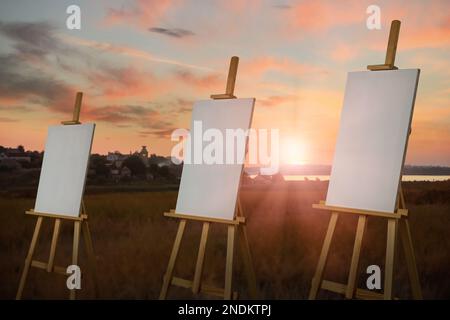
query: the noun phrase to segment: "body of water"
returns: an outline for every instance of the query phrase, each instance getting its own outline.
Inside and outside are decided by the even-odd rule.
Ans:
[[[443,181],[450,180],[450,175],[403,175],[402,181]],[[294,181],[313,180],[328,181],[330,176],[328,175],[282,175],[286,181]],[[257,175],[250,175],[251,178],[255,178]]]

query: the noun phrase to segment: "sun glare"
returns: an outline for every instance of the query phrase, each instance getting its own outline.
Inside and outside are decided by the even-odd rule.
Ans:
[[[301,142],[291,138],[285,140],[282,144],[282,148],[281,161],[285,164],[296,165],[300,165],[305,164],[304,151],[304,147]]]

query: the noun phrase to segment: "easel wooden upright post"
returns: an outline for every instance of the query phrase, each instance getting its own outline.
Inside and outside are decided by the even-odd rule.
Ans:
[[[367,69],[372,71],[391,70],[395,70],[399,69],[395,65],[395,60],[400,29],[401,23],[399,20],[392,20],[391,24],[389,36],[388,43],[386,51],[385,63],[377,65],[367,65]]]
[[[159,299],[166,299],[170,285],[173,285],[185,288],[190,288],[194,294],[204,293],[228,299],[237,299],[237,292],[232,292],[232,281],[236,236],[236,232],[238,235],[238,239],[240,243],[241,251],[248,282],[250,296],[255,299],[257,294],[256,282],[247,234],[246,227],[246,222],[238,194],[236,206],[236,212],[234,220],[225,220],[221,219],[207,218],[177,214],[174,210],[164,214],[165,216],[180,219],[178,230],[176,236],[171,253],[167,269],[163,279],[163,283],[160,294]],[[228,236],[227,237],[227,250],[226,259],[225,282],[224,288],[217,288],[202,283],[202,277],[205,252],[209,229],[211,223],[217,223],[227,225]],[[193,281],[172,276],[174,269],[186,224],[188,220],[193,221],[199,221],[203,222],[202,230]],[[231,58],[225,94],[210,95],[212,99],[235,99],[234,90],[239,58],[235,56]]]
[[[83,234],[87,255],[96,298],[98,295],[98,285],[96,275],[96,266],[90,231],[88,223],[88,216],[82,199],[80,213],[79,217],[71,217],[60,215],[48,214],[37,212],[30,210],[26,211],[26,214],[37,216],[37,220],[31,243],[27,254],[16,297],[17,301],[21,299],[30,267],[34,267],[59,274],[66,275],[66,268],[54,265],[55,254],[60,230],[61,221],[65,220],[74,223],[74,232],[72,258],[72,265],[77,265],[78,261],[79,241],[81,229],[83,229]],[[33,260],[34,252],[39,236],[43,218],[54,219],[54,226],[48,262]],[[82,124],[79,120],[80,111],[82,99],[82,92],[77,92],[72,120],[60,122],[64,125],[73,125]],[[76,298],[76,288],[70,291],[70,299],[73,300]]]
[[[369,211],[338,207],[328,206],[322,201],[318,204],[313,204],[313,208],[331,211],[331,216],[326,234],[321,251],[318,264],[313,278],[309,295],[309,299],[316,299],[319,289],[323,289],[345,295],[347,299],[355,298],[368,299],[383,299],[388,300],[393,299],[393,283],[395,255],[397,250],[396,246],[398,233],[400,235],[409,276],[412,292],[413,299],[422,299],[422,295],[408,218],[408,213],[405,202],[400,179],[398,190],[396,212],[392,213]],[[356,288],[356,281],[358,273],[360,252],[362,243],[363,235],[366,228],[367,220],[369,216],[381,217],[387,219],[387,233],[386,256],[384,271],[384,290],[383,294],[373,292],[369,290]],[[354,245],[348,279],[346,284],[329,281],[323,279],[324,271],[327,264],[329,251],[338,218],[340,213],[353,214],[358,214],[358,220]],[[372,71],[387,70],[396,70],[395,63],[395,58],[400,26],[400,21],[394,20],[391,25],[385,64],[379,65],[369,65],[367,68]]]

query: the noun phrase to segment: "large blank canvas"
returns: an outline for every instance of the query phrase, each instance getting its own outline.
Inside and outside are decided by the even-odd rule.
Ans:
[[[95,124],[84,124],[82,125],[58,125],[49,127],[42,167],[40,177],[36,201],[34,210],[37,212],[75,217],[79,216],[81,202],[83,194],[88,164],[94,132]]]
[[[396,207],[397,193],[405,155],[419,75],[419,69],[353,72],[348,74],[344,102],[326,202],[326,205],[385,212],[394,212]]]
[[[191,164],[184,163],[176,208],[176,213],[211,218],[233,220],[237,196],[243,164],[204,164],[195,164],[192,160]],[[208,100],[196,102],[193,108],[191,126],[191,142],[199,138],[192,129],[195,121],[202,121],[203,132],[211,128],[219,130],[225,138],[227,129],[241,129],[246,131],[250,128],[255,98],[242,99]],[[242,145],[239,151],[235,145],[235,156],[239,152],[245,154],[245,145]],[[194,143],[191,143],[190,149],[193,155]],[[203,148],[211,142],[203,142]],[[224,159],[225,157],[225,141],[224,143]]]

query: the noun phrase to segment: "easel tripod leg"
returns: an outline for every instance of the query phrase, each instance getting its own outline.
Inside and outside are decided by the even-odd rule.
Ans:
[[[196,294],[200,291],[200,287],[201,279],[203,271],[204,259],[207,240],[209,229],[210,223],[208,222],[204,222],[203,224],[202,231],[199,248],[196,265],[194,279],[192,289],[193,293]]]
[[[53,271],[53,267],[56,250],[57,242],[58,241],[61,219],[57,218],[55,220],[53,233],[51,245],[49,258],[47,266],[47,272],[51,272]]]
[[[225,282],[224,299],[227,300],[231,300],[232,296],[232,280],[233,266],[234,250],[235,232],[236,226],[234,225],[229,225],[228,228],[227,250],[226,261]]]
[[[257,299],[257,293],[256,278],[254,270],[254,267],[251,255],[250,247],[248,241],[247,231],[245,225],[238,225],[238,239],[240,244],[242,257],[243,258],[244,266],[246,273],[247,278],[250,297],[253,299]]]
[[[311,287],[309,295],[309,300],[316,299],[318,291],[322,283],[323,275],[326,264],[327,263],[329,250],[336,225],[338,217],[338,212],[332,212],[324,242],[322,247],[320,256],[318,264],[313,278]]]
[[[25,260],[24,269],[22,273],[19,285],[18,291],[16,295],[16,300],[21,300],[23,291],[27,277],[30,266],[31,266],[32,260],[34,253],[35,248],[39,235],[42,223],[43,217],[39,216],[36,223],[35,228],[32,239],[27,256]]]
[[[237,226],[237,233],[238,241],[240,244],[241,252],[247,279],[248,282],[249,294],[252,299],[257,299],[258,292],[257,290],[256,279],[252,257],[247,234],[246,224],[242,224]],[[242,203],[238,195],[237,206],[237,216],[244,216],[243,212]]]
[[[365,230],[367,217],[361,214],[358,219],[357,229],[352,257],[351,261],[351,265],[349,275],[345,296],[348,299],[352,299],[355,293],[356,283],[356,277],[358,272],[360,252],[362,243],[363,235]]]
[[[387,240],[386,255],[385,266],[385,270],[384,293],[384,300],[392,300],[393,282],[393,276],[395,257],[396,239],[397,233],[398,223],[397,219],[388,219]]]
[[[409,223],[406,217],[400,219],[399,223],[400,225],[400,234],[402,243],[409,276],[413,299],[419,300],[423,299],[416,261],[410,228]]]
[[[98,280],[97,275],[96,260],[93,248],[92,240],[89,225],[87,220],[83,220],[82,225],[82,232],[84,239],[86,250],[90,268],[91,277],[94,287],[94,292],[95,298],[98,298],[99,296]]]
[[[80,221],[75,221],[74,224],[74,233],[73,244],[72,261],[72,265],[78,265],[78,253],[79,245],[80,225]],[[76,290],[78,289],[71,289],[70,292],[70,300],[75,300],[76,296]]]
[[[164,276],[163,283],[160,294],[159,299],[161,300],[166,299],[167,293],[172,280],[174,267],[177,259],[178,253],[186,224],[186,220],[181,218],[179,225],[177,233],[175,240],[170,257],[168,265],[166,272]]]

